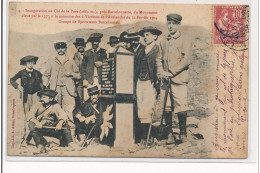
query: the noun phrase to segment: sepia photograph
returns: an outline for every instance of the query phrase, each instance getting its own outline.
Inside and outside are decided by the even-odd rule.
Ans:
[[[8,57],[7,116],[7,142],[7,156],[58,157],[151,158],[206,159],[248,159],[249,63],[249,5],[241,4],[207,4],[119,3],[61,2],[9,2],[8,19]]]

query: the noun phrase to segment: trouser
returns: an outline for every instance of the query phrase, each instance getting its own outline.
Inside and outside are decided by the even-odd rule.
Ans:
[[[137,83],[137,105],[137,113],[141,123],[151,123],[151,117],[154,112],[155,105],[156,99],[156,91],[153,85],[150,80],[144,81],[138,80]]]
[[[22,142],[25,138],[28,142],[30,141],[32,137],[28,134],[30,133],[29,129],[28,124],[27,120],[28,122],[27,116],[33,105],[33,104],[37,103],[39,99],[37,95],[37,93],[33,93],[35,94],[29,94],[27,95],[27,99],[26,103],[23,103],[25,115],[23,122],[24,120],[24,125],[22,127],[22,135],[21,133],[22,137]]]
[[[45,136],[54,137],[60,140],[60,145],[63,146],[68,146],[68,144],[72,142],[72,137],[69,128],[58,130],[52,129],[40,128],[42,129],[35,128],[35,124],[33,122],[29,122],[30,133],[34,140],[36,144],[36,146],[40,145],[40,144],[45,146],[47,143],[46,139],[42,136]]]
[[[76,105],[75,101],[75,97],[74,97],[69,94],[66,86],[57,86],[56,89],[57,93],[58,91],[57,97],[57,101],[61,106],[63,110],[64,110],[68,117],[68,124],[70,128],[71,132],[71,134],[73,137],[74,138],[76,134],[75,133],[75,127],[73,115],[73,110],[74,110]]]

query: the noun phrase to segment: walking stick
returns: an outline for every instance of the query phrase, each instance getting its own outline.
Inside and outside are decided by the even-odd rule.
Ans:
[[[81,148],[82,146],[83,148],[86,143],[89,137],[96,126],[97,122],[96,122],[91,129],[88,135],[87,134],[87,138],[86,138],[81,146]],[[91,104],[91,105],[95,112],[99,114],[100,116],[100,112]],[[93,136],[92,140],[94,138]],[[89,142],[88,146],[90,144]],[[91,141],[90,140],[90,142],[91,142]]]

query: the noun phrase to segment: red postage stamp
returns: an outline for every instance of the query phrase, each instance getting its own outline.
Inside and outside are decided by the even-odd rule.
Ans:
[[[247,18],[247,13],[246,6],[215,6],[214,9],[214,36],[213,40],[214,44],[223,44],[227,46],[233,45],[232,46],[232,47],[236,45],[244,45],[247,40],[248,31]]]

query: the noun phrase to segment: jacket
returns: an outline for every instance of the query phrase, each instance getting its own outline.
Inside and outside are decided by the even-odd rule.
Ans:
[[[62,67],[63,68],[64,67],[66,71],[70,72],[71,75],[72,73],[72,77],[68,77],[64,76],[65,79],[64,82],[69,94],[74,97],[76,97],[76,90],[74,82],[74,79],[79,79],[81,78],[80,74],[77,69],[77,67],[74,61],[69,59],[66,55],[64,58],[65,58],[63,65],[56,56],[53,60],[50,60],[45,69],[43,77],[43,85],[53,90],[56,90],[58,80],[59,73]]]
[[[148,73],[150,77],[151,81],[151,83],[156,83],[157,79],[156,73],[157,75],[156,59],[159,53],[159,46],[155,44],[151,50],[146,54],[145,53],[145,47],[143,46],[137,51],[136,56],[137,54],[137,58],[136,60],[137,62],[135,66],[136,68],[135,72],[136,72],[136,79],[137,81],[140,73],[140,69],[142,57],[146,56],[148,63]]]
[[[83,58],[82,64],[82,68],[81,72],[82,80],[86,80],[89,82],[87,83],[93,84],[94,80],[94,69],[95,65],[94,62],[99,61],[103,62],[103,60],[107,58],[106,50],[101,48],[95,53],[92,49],[85,51]],[[97,68],[98,75],[98,79],[99,83],[101,83],[102,71],[102,66],[101,66]]]
[[[24,69],[20,71],[10,79],[10,82],[12,86],[17,90],[18,84],[16,81],[17,79],[21,79],[21,86],[24,88],[23,93],[23,102],[25,103],[27,102],[27,98],[28,94],[33,94],[43,89],[42,78],[42,73],[37,70],[33,69],[33,70],[30,77],[29,73],[26,69]]]
[[[174,74],[178,74],[175,77],[171,78],[172,82],[178,84],[187,84],[188,82],[189,77],[189,73],[188,69],[190,64],[192,46],[192,42],[189,36],[187,35],[182,35],[180,31],[179,34],[175,36],[171,37],[170,36],[164,41],[160,43],[160,56],[158,56],[156,60],[157,68],[157,73],[162,75],[163,71],[165,71],[170,72]]]

